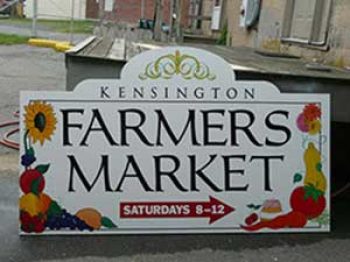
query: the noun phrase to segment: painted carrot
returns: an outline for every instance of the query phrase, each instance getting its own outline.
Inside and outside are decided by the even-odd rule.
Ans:
[[[250,226],[245,226],[241,225],[242,228],[248,231],[257,231],[264,228],[274,229],[287,228],[301,228],[305,226],[307,222],[307,218],[306,217],[303,213],[296,211],[290,211],[292,212],[282,215],[281,215],[269,221],[262,221]]]

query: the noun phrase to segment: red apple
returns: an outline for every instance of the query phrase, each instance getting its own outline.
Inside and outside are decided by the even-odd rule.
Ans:
[[[21,176],[20,179],[20,186],[22,191],[26,194],[33,191],[33,190],[38,191],[33,193],[40,193],[44,190],[45,184],[44,176],[38,171],[35,169],[29,169],[25,171],[24,171]],[[37,188],[34,188],[34,182],[37,183]]]

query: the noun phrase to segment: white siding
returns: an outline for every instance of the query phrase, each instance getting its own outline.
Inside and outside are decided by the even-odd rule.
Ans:
[[[38,18],[57,19],[70,19],[71,13],[71,4],[73,0],[38,0]],[[74,16],[75,19],[85,19],[86,4],[86,0],[74,0],[75,5],[74,8],[75,9]],[[27,0],[25,3],[24,12],[25,16],[32,19],[33,13],[33,0]]]

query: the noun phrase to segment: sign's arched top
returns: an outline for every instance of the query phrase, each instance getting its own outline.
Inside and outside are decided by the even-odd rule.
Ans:
[[[223,81],[230,82],[235,80],[235,75],[230,65],[222,58],[216,55],[201,49],[186,47],[168,47],[149,51],[140,54],[131,59],[122,71],[122,78],[127,77],[133,77],[141,81],[175,81],[183,81],[187,82],[192,81],[210,82],[215,81]]]
[[[190,99],[213,100],[222,99],[234,101],[245,101],[248,99],[274,99],[281,96],[278,88],[271,83],[263,81],[242,81],[236,80],[235,73],[230,64],[219,56],[202,49],[187,47],[178,47],[167,47],[144,52],[134,57],[123,67],[120,79],[90,79],[79,83],[74,92],[86,95],[91,94],[92,98],[100,97],[101,98],[111,97],[116,98],[116,95],[108,95],[108,92],[120,93],[117,89],[122,90],[121,94],[129,92],[134,93],[133,90],[147,94],[141,97],[147,97],[151,99]],[[160,90],[164,95],[158,95]]]

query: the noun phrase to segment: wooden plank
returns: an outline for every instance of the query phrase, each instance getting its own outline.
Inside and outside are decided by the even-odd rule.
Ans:
[[[106,58],[112,46],[113,42],[113,40],[109,38],[105,37],[92,49],[88,55],[90,57],[102,58]]]
[[[66,52],[69,53],[76,53],[80,51],[85,48],[90,44],[96,39],[96,36],[91,36],[87,38],[74,47],[70,49],[70,50]]]
[[[77,54],[77,55],[85,57],[83,56],[89,56],[90,52],[103,40],[100,38],[95,38],[91,43],[84,48],[80,50]]]
[[[113,42],[113,43],[106,57],[108,59],[118,60],[122,60],[125,61],[126,57],[126,43],[125,39],[121,38],[116,38]]]

